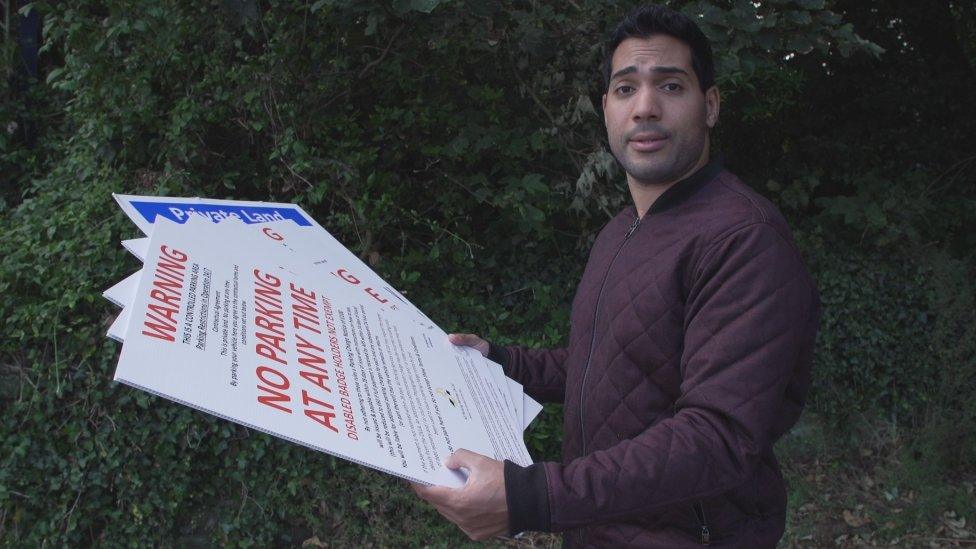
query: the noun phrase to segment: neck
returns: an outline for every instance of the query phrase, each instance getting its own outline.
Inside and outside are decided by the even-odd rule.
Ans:
[[[643,218],[646,213],[653,205],[662,194],[675,184],[693,174],[708,163],[709,155],[708,147],[706,146],[705,150],[694,166],[693,166],[679,177],[671,181],[663,183],[647,183],[636,180],[629,173],[627,176],[628,186],[639,218]]]

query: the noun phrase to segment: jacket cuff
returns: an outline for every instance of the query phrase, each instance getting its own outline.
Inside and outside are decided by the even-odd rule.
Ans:
[[[487,358],[499,364],[507,370],[510,360],[510,353],[507,348],[493,344],[494,343],[489,342],[489,351]]]
[[[522,467],[506,459],[504,465],[504,477],[508,510],[509,534],[513,536],[524,531],[540,531],[547,532],[551,529],[550,524],[551,520],[549,507],[547,478],[544,463],[535,463],[526,467]]]

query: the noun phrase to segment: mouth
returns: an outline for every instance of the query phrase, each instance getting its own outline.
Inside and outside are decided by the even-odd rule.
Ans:
[[[634,135],[628,139],[629,146],[638,152],[653,152],[659,150],[664,147],[667,141],[668,137],[662,134],[642,132]]]

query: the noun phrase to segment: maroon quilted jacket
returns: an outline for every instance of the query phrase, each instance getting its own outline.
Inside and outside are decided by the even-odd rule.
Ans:
[[[703,544],[771,548],[784,533],[787,492],[771,446],[797,421],[806,397],[819,311],[818,294],[793,242],[789,228],[777,209],[714,161],[666,191],[640,221],[632,206],[613,218],[597,237],[573,302],[569,346],[557,350],[492,346],[492,356],[538,400],[564,403],[563,462],[540,462],[524,468],[506,461],[505,478],[512,530],[567,531],[564,539],[571,546],[679,547]]]

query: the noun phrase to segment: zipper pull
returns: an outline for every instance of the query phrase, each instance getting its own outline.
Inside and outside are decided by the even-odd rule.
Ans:
[[[710,532],[705,515],[704,508],[700,502],[696,502],[693,507],[701,526],[701,535],[700,539],[701,545],[705,546],[710,545]]]
[[[631,236],[636,230],[640,224],[641,220],[640,218],[636,218],[630,227],[628,231],[625,236],[625,239],[627,239],[631,237]]]

